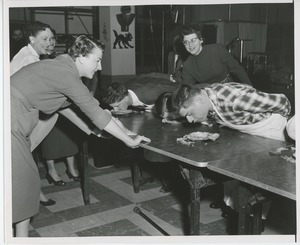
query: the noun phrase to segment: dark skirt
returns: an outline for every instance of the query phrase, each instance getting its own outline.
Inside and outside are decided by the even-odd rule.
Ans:
[[[42,157],[47,160],[53,160],[64,157],[74,156],[79,152],[78,147],[78,139],[77,135],[80,133],[80,129],[79,129],[71,122],[67,119],[62,116],[59,116],[58,120],[54,127],[46,137],[41,144],[41,149]]]
[[[29,136],[33,129],[37,123],[39,114],[37,110],[32,108],[31,106],[21,94],[12,87],[11,92],[11,137],[12,171],[12,222],[15,223],[29,218],[37,214],[39,210],[40,178],[37,166],[30,150],[30,145]]]

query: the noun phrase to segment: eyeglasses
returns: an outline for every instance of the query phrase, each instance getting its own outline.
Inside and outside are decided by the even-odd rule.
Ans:
[[[194,38],[193,38],[189,41],[185,40],[184,42],[183,40],[183,44],[186,46],[189,46],[191,44],[195,44],[198,38],[198,37]]]

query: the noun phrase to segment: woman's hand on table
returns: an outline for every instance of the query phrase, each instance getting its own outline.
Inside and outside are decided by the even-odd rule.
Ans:
[[[113,119],[120,128],[123,129],[126,134],[130,136],[130,135],[133,136],[138,134],[134,132],[133,132],[126,128],[118,118],[114,118],[113,116]]]
[[[144,136],[138,135],[134,138],[133,139],[133,143],[126,143],[127,146],[133,148],[137,148],[142,141],[146,141],[144,142],[149,143],[152,141],[150,139]]]

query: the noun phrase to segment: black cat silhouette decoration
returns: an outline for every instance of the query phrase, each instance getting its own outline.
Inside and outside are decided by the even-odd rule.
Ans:
[[[117,44],[121,50],[122,48],[123,50],[123,45],[125,49],[129,48],[135,48],[128,42],[132,41],[133,38],[131,33],[129,32],[124,35],[122,34],[118,34],[114,29],[113,31],[115,35],[115,40],[113,45],[113,49],[116,49]]]

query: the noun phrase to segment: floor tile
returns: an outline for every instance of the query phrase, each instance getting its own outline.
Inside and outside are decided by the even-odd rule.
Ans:
[[[47,197],[51,199],[56,200],[56,204],[51,206],[47,206],[46,208],[47,208],[53,213],[64,210],[84,205],[83,199],[82,196],[82,192],[80,188],[76,188],[76,189],[62,191],[53,193],[47,194]],[[91,204],[97,202],[98,200],[91,195],[90,196],[90,202]]]
[[[62,161],[56,164],[59,173],[63,180],[67,181],[67,185],[62,187],[49,184],[45,178],[46,170],[42,164],[38,165],[41,178],[43,192],[50,198],[58,202],[53,206],[44,207],[40,204],[40,212],[32,219],[30,233],[30,237],[96,237],[119,236],[164,236],[161,232],[142,215],[146,216],[171,236],[181,236],[189,234],[189,209],[190,192],[188,184],[179,175],[171,182],[172,190],[168,193],[163,193],[159,191],[161,184],[157,177],[153,183],[148,183],[141,187],[139,193],[134,193],[130,168],[130,163],[121,163],[119,167],[109,166],[98,168],[93,167],[93,158],[89,158],[89,177],[87,182],[90,195],[91,205],[84,205],[80,183],[69,180],[65,173],[65,165]],[[221,217],[221,209],[212,209],[208,206],[214,199],[215,189],[210,187],[201,190],[200,217],[200,225],[201,235],[214,236],[228,235],[227,228],[227,220]],[[263,235],[295,234],[295,202],[290,202],[283,198],[279,198],[272,206]],[[139,207],[143,215],[134,212],[134,207]],[[150,172],[144,171],[143,174],[151,176]]]
[[[110,236],[145,236],[149,235],[149,234],[142,230],[137,226],[132,223],[128,220],[120,220],[112,223],[96,227],[79,232],[76,233],[76,235],[81,236],[104,236],[108,234],[110,234]]]

